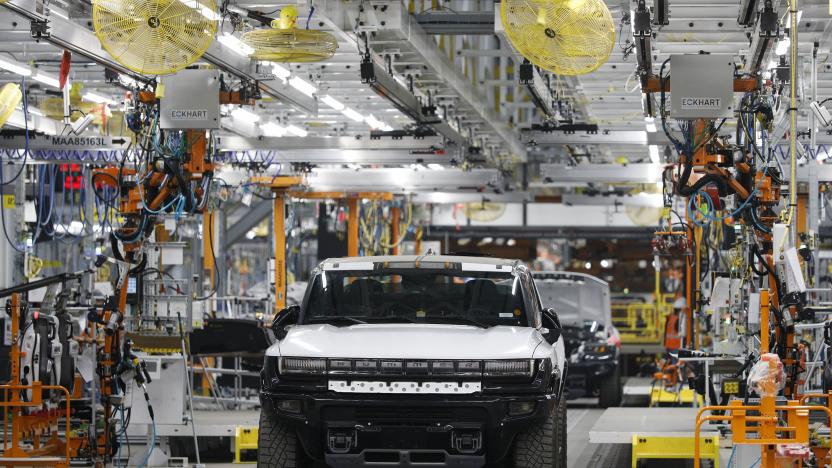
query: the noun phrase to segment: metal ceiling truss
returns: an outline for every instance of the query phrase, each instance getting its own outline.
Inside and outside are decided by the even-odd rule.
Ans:
[[[495,169],[476,169],[468,171],[457,169],[434,170],[401,168],[382,168],[357,170],[345,169],[316,169],[307,176],[305,185],[316,191],[355,192],[375,192],[408,193],[423,191],[482,191],[491,188],[501,188],[501,173]]]
[[[8,0],[0,5],[32,21],[33,34],[38,33],[37,39],[46,41],[58,47],[88,58],[104,67],[146,81],[147,77],[132,71],[113,60],[103,48],[94,33],[77,23],[48,13],[48,9],[41,0]],[[215,40],[203,57],[204,60],[237,77],[251,81],[258,81],[262,91],[304,112],[317,113],[317,101],[313,98],[305,95],[272,76],[258,75],[255,62],[232,51]]]
[[[450,59],[447,53],[440,50],[433,38],[424,31],[416,20],[407,10],[406,5],[398,2],[390,2],[377,9],[364,8],[362,20],[364,31],[371,34],[370,47],[398,48],[407,61],[417,63],[422,70],[420,74],[425,75],[429,72],[439,77],[435,86],[437,94],[451,94],[459,100],[450,108],[455,114],[464,113],[469,110],[481,119],[485,128],[495,134],[506,152],[521,160],[526,160],[526,150],[520,141],[519,136],[489,105],[488,99],[478,90],[474,88],[470,79],[464,75]],[[321,15],[328,15],[328,6],[335,0],[326,0],[322,6],[316,5]],[[394,69],[402,64],[393,62]],[[351,28],[353,25],[343,25]]]

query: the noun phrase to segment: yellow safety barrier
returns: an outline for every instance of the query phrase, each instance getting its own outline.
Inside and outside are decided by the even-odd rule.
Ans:
[[[637,302],[627,303],[612,303],[612,319],[620,335],[622,344],[659,344],[663,340],[666,317],[673,311],[673,298],[668,295],[661,297],[659,303],[641,303]]]
[[[695,459],[695,437],[658,437],[633,435],[632,444],[632,467],[637,468],[639,460],[648,459]],[[700,439],[699,458],[709,459],[713,461],[714,468],[719,468],[719,436],[708,436]]]
[[[237,426],[235,431],[234,446],[234,451],[235,455],[234,460],[234,464],[247,463],[256,463],[256,453],[258,446],[258,441],[259,429],[256,427],[251,427]]]

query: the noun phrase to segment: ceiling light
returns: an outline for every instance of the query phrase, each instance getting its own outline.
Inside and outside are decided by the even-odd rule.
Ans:
[[[139,83],[134,79],[128,75],[120,74],[119,77],[120,83],[124,84],[126,86],[131,88],[138,87]]]
[[[273,137],[282,137],[286,135],[287,129],[273,122],[268,122],[259,126],[264,136]]]
[[[592,263],[590,262],[586,262],[584,266],[588,270],[592,268]]]
[[[373,116],[374,115],[368,115],[365,120],[368,125],[373,129],[380,129],[386,125],[385,123],[380,121]]]
[[[38,71],[32,75],[32,79],[48,86],[56,88],[60,88],[60,83],[58,79],[48,75],[42,72]]]
[[[88,101],[97,103],[102,104],[109,104],[113,102],[112,99],[108,98],[108,97],[91,92],[87,92],[82,95],[83,99]]]
[[[232,50],[239,55],[248,56],[254,52],[253,48],[243,43],[240,39],[230,33],[226,33],[219,36],[217,40],[224,45]]]
[[[309,134],[308,133],[307,131],[298,127],[294,125],[290,125],[286,127],[286,129],[289,133],[295,136],[301,137],[305,137]]]
[[[789,51],[790,43],[790,38],[787,36],[779,41],[778,42],[775,50],[775,54],[779,56],[785,55]]]
[[[277,63],[272,62],[271,64],[273,72],[277,78],[281,79],[285,82],[291,75],[291,71],[281,65]]]
[[[771,60],[768,65],[767,68],[767,70],[771,70],[772,69],[777,68],[777,62],[773,60]]]
[[[444,170],[444,166],[440,165],[442,164],[434,163],[430,163],[427,167],[433,170]]]
[[[30,68],[13,61],[0,57],[0,68],[4,69],[22,76],[27,77],[32,75],[32,72]]]
[[[341,111],[345,109],[345,105],[331,96],[330,95],[326,95],[321,98],[321,102],[322,102],[337,111]]]
[[[651,133],[656,133],[657,129],[655,122],[655,118],[649,116],[644,118],[646,130]]]
[[[649,147],[649,151],[650,159],[653,164],[660,164],[661,160],[660,159],[659,149],[657,145],[650,145]]]
[[[360,114],[354,110],[350,108],[345,108],[342,112],[344,115],[353,120],[357,122],[362,122],[364,121],[364,117]]]
[[[289,81],[289,83],[292,87],[305,94],[311,97],[318,90],[315,86],[307,82],[299,77],[292,77]]]
[[[384,126],[379,129],[382,131],[389,132],[395,130],[389,125],[385,124]]]
[[[231,112],[231,116],[236,120],[240,120],[246,122],[254,123],[260,121],[260,116],[246,109],[242,108],[236,108]]]

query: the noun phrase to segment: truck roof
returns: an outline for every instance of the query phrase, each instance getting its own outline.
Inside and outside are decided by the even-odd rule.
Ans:
[[[426,262],[444,262],[490,266],[512,268],[522,263],[518,260],[508,259],[501,259],[489,257],[463,256],[449,255],[392,255],[334,258],[327,259],[320,263],[320,267],[324,269],[331,269],[338,264],[340,269],[349,269],[348,264],[361,264],[390,262],[400,263],[412,263],[417,261]]]

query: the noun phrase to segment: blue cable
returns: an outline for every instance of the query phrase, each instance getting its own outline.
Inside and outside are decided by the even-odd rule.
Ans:
[[[749,466],[749,468],[753,468],[758,465],[761,461],[761,457],[757,459],[753,464]]]
[[[732,451],[728,461],[727,466],[726,468],[731,468],[736,450],[736,444],[735,444],[732,449]]]

